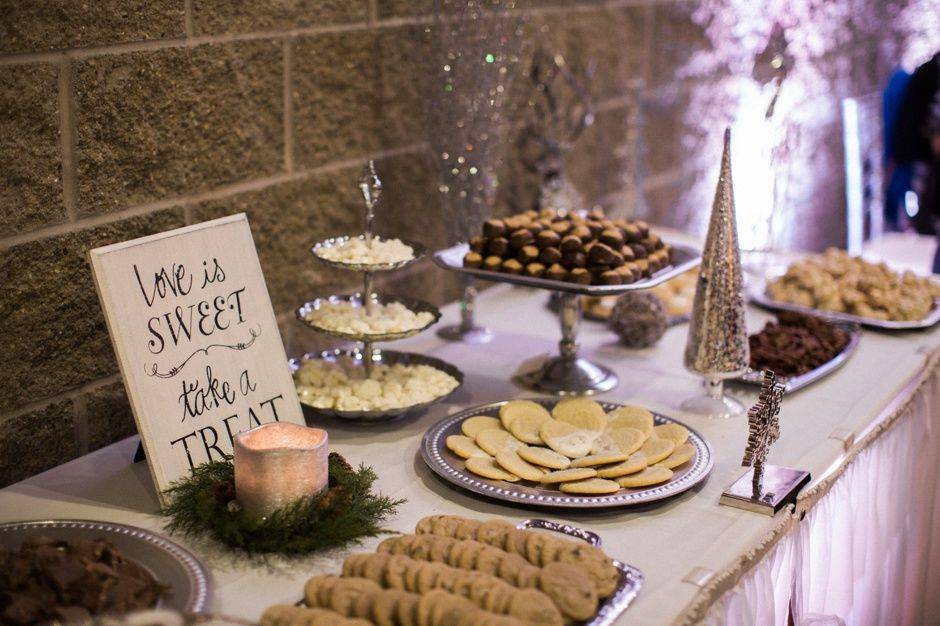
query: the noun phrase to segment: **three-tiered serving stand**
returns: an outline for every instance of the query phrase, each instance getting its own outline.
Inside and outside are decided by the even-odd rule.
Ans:
[[[315,244],[310,250],[318,261],[332,267],[362,274],[363,292],[347,296],[334,295],[306,302],[297,309],[296,313],[299,320],[317,332],[337,338],[358,343],[361,347],[350,349],[338,349],[306,354],[299,359],[290,359],[291,372],[297,373],[304,361],[319,360],[347,365],[347,369],[360,370],[363,378],[370,378],[377,365],[428,365],[457,379],[459,388],[463,381],[463,374],[454,366],[433,357],[412,353],[383,350],[374,347],[374,343],[396,341],[417,335],[436,323],[441,317],[440,311],[432,304],[416,299],[383,296],[374,291],[374,278],[376,273],[400,270],[423,257],[427,249],[418,242],[402,240],[413,252],[410,258],[388,263],[360,263],[339,261],[322,256],[323,250],[348,244],[352,237],[345,236],[326,239]],[[365,307],[368,315],[378,315],[377,305],[386,305],[396,301],[415,313],[430,312],[432,320],[423,326],[397,332],[375,333],[349,333],[321,326],[308,318],[310,313],[325,306],[347,303],[356,308]],[[390,419],[421,410],[448,397],[456,388],[449,393],[426,402],[391,409],[355,410],[328,409],[301,402],[316,412],[348,420],[375,421]],[[370,161],[360,182],[367,210],[365,233],[357,237],[368,244],[373,238],[374,209],[380,197],[381,182],[375,172],[374,164]]]

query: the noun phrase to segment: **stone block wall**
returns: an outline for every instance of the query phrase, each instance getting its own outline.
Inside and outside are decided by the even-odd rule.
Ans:
[[[135,432],[85,256],[87,249],[241,211],[248,214],[269,288],[290,353],[312,348],[313,339],[292,321],[292,309],[307,297],[355,288],[348,277],[315,265],[306,249],[316,239],[357,229],[362,216],[355,181],[366,160],[375,158],[387,188],[380,224],[386,231],[420,239],[431,248],[446,243],[434,156],[429,151],[423,108],[434,60],[427,47],[444,20],[463,19],[452,0],[442,19],[441,0],[260,0],[253,2],[178,0],[73,2],[0,0],[0,431],[0,485],[10,484]],[[504,1],[486,0],[479,20],[520,20],[528,51],[540,46],[574,64],[598,63],[593,88],[598,118],[569,157],[570,177],[587,201],[673,225],[698,228],[707,208],[721,126],[735,121],[740,88],[772,18],[785,21],[807,77],[802,95],[823,113],[811,119],[792,118],[807,128],[797,153],[817,156],[822,166],[802,188],[800,214],[818,216],[830,230],[796,229],[786,244],[814,247],[839,242],[842,209],[839,98],[878,90],[894,61],[927,53],[923,41],[938,41],[935,22],[917,18],[930,4],[913,0],[802,0],[791,14],[754,11],[751,0],[568,0],[520,0],[507,12]],[[457,297],[456,283],[425,262],[388,287],[442,304]],[[502,205],[531,201],[535,188],[509,164],[501,171]],[[754,22],[750,33],[719,28],[723,17]],[[525,101],[525,79],[515,84]]]

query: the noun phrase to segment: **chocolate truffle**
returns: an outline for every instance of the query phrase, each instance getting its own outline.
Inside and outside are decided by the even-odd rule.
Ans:
[[[469,251],[465,256],[463,260],[463,266],[471,268],[478,268],[482,266],[483,262],[483,257],[478,253],[473,251]]]
[[[634,223],[640,233],[641,238],[646,238],[649,234],[649,226],[646,222],[641,220],[638,220]]]
[[[562,258],[562,254],[558,248],[554,247],[547,247],[541,250],[539,258],[540,261],[547,266],[550,266],[560,262]]]
[[[522,247],[519,251],[517,257],[521,263],[526,264],[534,262],[539,258],[540,251],[535,245],[528,245]]]
[[[628,243],[638,243],[643,237],[638,227],[634,224],[627,224],[623,229],[624,235]]]
[[[536,246],[541,249],[548,247],[559,247],[562,238],[557,233],[550,229],[540,231],[536,237]]]
[[[638,243],[630,243],[629,246],[632,250],[636,259],[641,259],[646,258],[647,254],[647,250],[642,244]]]
[[[622,284],[622,277],[617,271],[613,270],[609,270],[600,274],[597,281],[599,284],[606,285],[617,285]]]
[[[482,255],[486,249],[486,240],[481,236],[474,236],[469,239],[469,246],[472,251]]]
[[[564,267],[557,263],[555,263],[549,267],[546,271],[545,277],[550,279],[555,280],[563,281],[567,279],[568,275],[568,271]]]
[[[606,216],[601,208],[595,207],[588,211],[587,216],[588,219],[598,221],[606,220]]]
[[[543,277],[546,271],[546,267],[542,264],[537,262],[533,262],[526,265],[524,269],[525,275],[532,277],[539,278]]]
[[[583,242],[579,237],[570,234],[561,239],[560,248],[563,253],[568,253],[581,251],[583,247]]]
[[[503,262],[501,257],[494,255],[492,255],[485,258],[483,264],[484,269],[492,271],[500,271]]]
[[[502,270],[504,273],[516,275],[521,274],[523,269],[523,265],[516,259],[508,259],[502,263]]]
[[[495,237],[497,238],[490,239],[487,245],[487,252],[489,255],[501,257],[505,255],[509,252],[509,241],[503,237]]]
[[[607,228],[600,233],[599,240],[603,243],[614,249],[622,247],[624,240],[621,231],[615,228]]]
[[[574,283],[587,285],[591,283],[592,279],[591,273],[586,268],[573,268],[568,275],[568,281]]]
[[[552,230],[562,236],[566,234],[570,231],[572,227],[570,221],[566,220],[563,220],[555,222],[550,226]]]
[[[513,231],[510,236],[509,241],[512,248],[518,250],[525,246],[534,243],[534,237],[531,231],[523,228]]]
[[[505,223],[499,219],[494,218],[486,220],[483,224],[483,236],[488,239],[492,239],[503,236],[507,231]]]
[[[573,268],[581,268],[587,266],[587,258],[585,254],[581,252],[571,252],[569,253],[563,253],[561,263],[566,267],[570,269]]]
[[[638,272],[635,272],[632,264],[624,264],[615,270],[621,277],[623,284],[629,284],[636,281]]]
[[[591,230],[585,225],[582,224],[575,227],[571,230],[569,234],[576,236],[583,242],[589,240],[592,236]]]
[[[626,262],[633,261],[636,257],[632,248],[628,245],[625,245],[620,248],[620,253],[623,257]]]
[[[608,245],[601,243],[596,243],[589,248],[588,255],[588,259],[590,263],[600,265],[612,265],[618,255]],[[624,260],[620,257],[621,262]]]

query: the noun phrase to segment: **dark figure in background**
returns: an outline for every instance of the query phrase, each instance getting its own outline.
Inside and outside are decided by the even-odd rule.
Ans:
[[[894,140],[894,155],[898,164],[911,164],[914,174],[913,187],[918,196],[919,211],[914,218],[914,224],[918,231],[925,234],[940,234],[940,153],[940,52],[915,70],[908,84],[897,118]],[[940,272],[940,245],[934,260],[933,272]]]

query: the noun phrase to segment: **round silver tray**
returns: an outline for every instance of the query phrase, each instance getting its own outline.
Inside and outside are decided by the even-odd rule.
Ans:
[[[458,382],[458,386],[446,394],[430,401],[409,406],[385,410],[371,410],[351,411],[319,408],[305,402],[301,396],[300,402],[318,414],[354,421],[383,421],[403,416],[410,413],[421,411],[453,394],[463,383],[464,377],[462,372],[454,366],[439,359],[420,354],[381,350],[375,349],[372,355],[372,365],[382,364],[387,365],[403,364],[431,366],[455,378]],[[296,373],[304,361],[313,360],[323,360],[331,362],[347,359],[356,367],[364,368],[365,354],[358,350],[335,349],[318,353],[309,353],[298,359],[289,359],[288,364],[292,374]]]
[[[509,401],[502,401],[474,407],[451,415],[430,428],[423,437],[421,448],[422,457],[431,470],[450,484],[493,499],[524,505],[557,508],[607,508],[642,504],[657,501],[682,493],[704,481],[712,469],[713,459],[710,447],[703,437],[695,431],[679,421],[654,413],[655,424],[678,423],[689,429],[689,442],[695,447],[695,455],[688,463],[676,469],[673,478],[667,483],[656,486],[630,489],[624,488],[613,494],[598,496],[582,496],[563,493],[556,489],[548,489],[528,481],[514,483],[484,479],[464,470],[463,460],[445,447],[446,436],[460,433],[460,426],[463,420],[477,415],[498,416],[499,408]],[[532,399],[550,410],[557,400]],[[600,401],[606,412],[624,405]]]
[[[325,264],[336,268],[353,271],[363,271],[376,272],[396,270],[404,267],[419,259],[426,254],[427,250],[423,244],[404,239],[398,238],[403,243],[411,247],[414,255],[409,259],[392,263],[375,263],[371,264],[353,263],[348,263],[330,260],[320,256],[319,250],[330,248],[343,244],[353,238],[365,240],[365,233],[357,236],[344,236],[329,238],[312,245],[311,251],[315,258]]]
[[[940,299],[935,299],[933,308],[927,316],[921,320],[905,321],[895,321],[881,320],[844,313],[814,308],[771,299],[766,292],[766,280],[758,280],[748,289],[748,296],[751,302],[764,309],[775,311],[789,311],[801,313],[836,321],[854,323],[870,328],[885,330],[914,330],[930,328],[940,320]]]
[[[42,535],[55,540],[102,539],[109,541],[126,557],[143,567],[159,582],[169,587],[171,591],[157,602],[157,607],[188,613],[204,612],[208,610],[211,590],[210,576],[196,556],[173,541],[142,528],[107,522],[80,520],[43,520],[0,524],[0,547],[17,550],[27,538]]]
[[[361,334],[345,333],[317,325],[306,318],[309,313],[320,308],[327,303],[334,304],[342,302],[350,303],[354,308],[360,308],[364,306],[363,296],[357,293],[349,296],[330,296],[326,298],[319,298],[301,305],[296,311],[297,319],[318,332],[346,340],[376,342],[397,340],[407,338],[422,332],[439,321],[441,314],[438,308],[426,302],[420,300],[401,297],[386,297],[373,293],[372,298],[375,303],[386,304],[397,302],[416,313],[426,312],[432,314],[432,320],[423,326],[405,331],[385,333]]]

